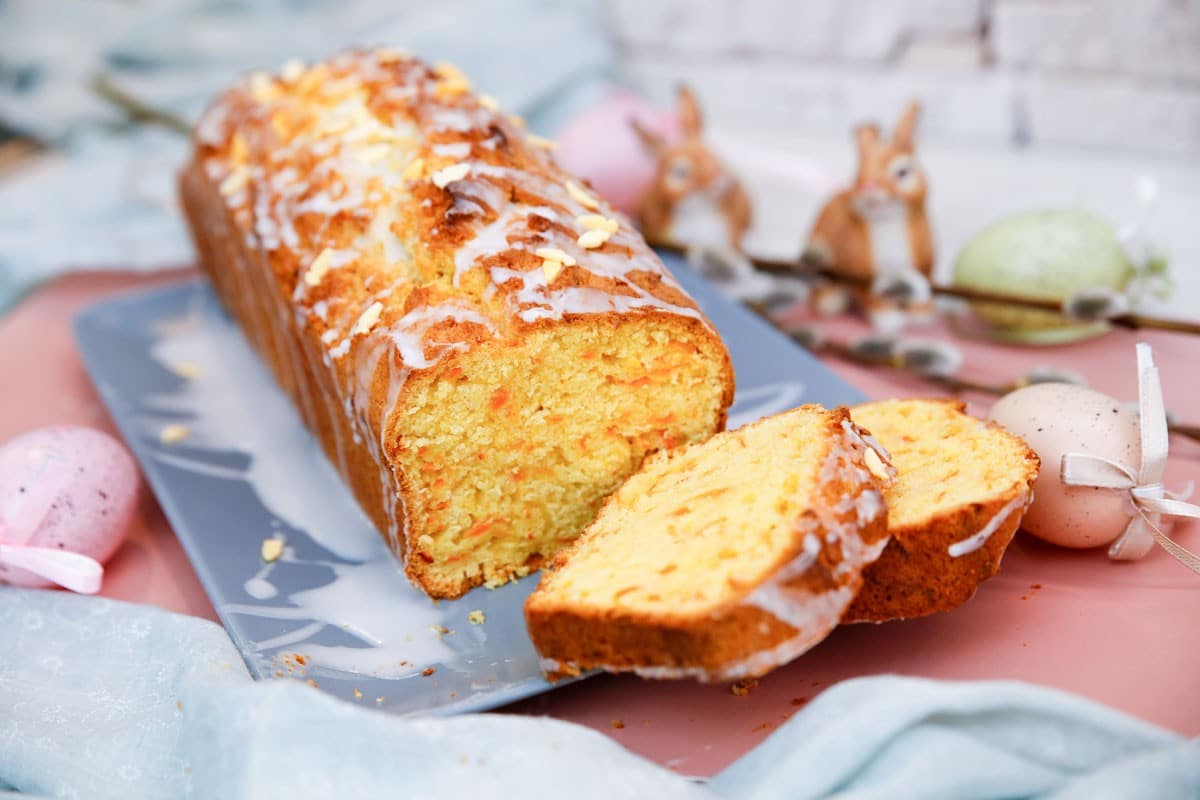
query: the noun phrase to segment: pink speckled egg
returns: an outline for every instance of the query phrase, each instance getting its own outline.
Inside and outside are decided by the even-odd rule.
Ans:
[[[672,112],[659,111],[633,92],[617,88],[597,105],[584,111],[569,121],[559,133],[555,157],[567,170],[587,179],[595,190],[621,211],[633,215],[655,176],[656,162],[645,150],[630,125],[631,118],[670,141],[679,137],[680,127],[677,116]]]
[[[83,427],[57,426],[28,432],[0,446],[0,544],[78,553],[103,563],[115,553],[126,535],[136,502],[139,476],[133,459],[123,444],[105,433]],[[52,586],[52,581],[0,559],[0,582],[29,587]]]
[[[1041,469],[1034,487],[1035,500],[1022,521],[1022,528],[1044,540],[1064,547],[1085,548],[1106,545],[1118,537],[1128,524],[1132,512],[1128,493],[1109,489],[1064,485],[1060,476],[1062,456],[1069,452],[1090,453],[1121,463],[1137,472],[1141,457],[1139,419],[1116,400],[1095,390],[1070,384],[1046,383],[1025,387],[1009,393],[996,402],[989,415],[993,420],[1025,440],[1041,459]]]

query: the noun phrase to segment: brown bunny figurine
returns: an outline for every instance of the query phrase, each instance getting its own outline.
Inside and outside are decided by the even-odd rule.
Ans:
[[[683,137],[673,144],[633,120],[629,121],[646,149],[657,162],[655,178],[642,200],[638,214],[639,224],[647,240],[680,245],[689,251],[689,260],[706,262],[706,273],[716,269],[723,274],[716,276],[738,295],[757,295],[766,290],[768,280],[754,271],[742,253],[742,241],[751,224],[752,212],[750,197],[739,181],[712,152],[702,139],[702,117],[697,101],[689,88],[682,86],[678,92],[679,115]]]
[[[915,131],[920,105],[915,99],[906,105],[890,141],[882,140],[878,126],[871,124],[857,127],[855,135],[859,158],[859,169],[853,186],[833,196],[819,214],[809,239],[805,257],[813,258],[835,273],[875,281],[919,275],[928,280],[934,265],[932,235],[925,209],[927,180],[915,158]],[[888,317],[887,327],[892,327],[899,307],[884,298],[858,291],[854,296],[876,323]],[[841,304],[835,298],[836,287],[824,286],[814,292],[814,305],[829,310]],[[919,298],[916,305],[927,304],[927,295]],[[927,290],[927,283],[919,282]]]

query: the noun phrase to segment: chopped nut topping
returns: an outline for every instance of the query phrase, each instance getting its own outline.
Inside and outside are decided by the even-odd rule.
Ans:
[[[619,228],[619,220],[599,214],[587,214],[576,217],[576,223],[587,230],[604,230],[611,234],[615,234]]]
[[[472,610],[468,615],[468,620],[471,624],[480,625],[484,623],[486,619],[484,612],[481,610]]]
[[[379,48],[375,50],[376,60],[381,64],[387,64],[392,63],[409,58],[411,58],[411,54],[406,50],[398,48]]]
[[[566,191],[571,197],[586,208],[593,210],[598,210],[599,204],[595,197],[593,196],[573,181],[567,181],[565,184]]]
[[[873,448],[867,447],[864,458],[865,464],[870,472],[878,479],[888,481],[890,477],[886,466],[877,452]]]
[[[352,335],[364,334],[369,332],[377,322],[383,310],[382,302],[376,301],[364,312],[356,323],[352,331]]]
[[[353,688],[353,695],[355,699],[362,699],[363,693],[357,688]]]
[[[374,163],[383,159],[391,152],[392,148],[386,144],[374,144],[362,149],[358,153],[359,159],[365,163]]]
[[[261,556],[264,561],[269,563],[277,561],[283,554],[284,550],[284,541],[279,538],[267,538],[262,541],[261,548]]]
[[[354,124],[355,120],[348,115],[339,115],[321,124],[317,129],[317,133],[322,136],[335,137],[348,131]]]
[[[558,275],[562,272],[563,268],[562,262],[549,259],[543,261],[541,268],[548,284],[553,282]]]
[[[433,67],[433,71],[440,79],[451,81],[469,82],[469,80],[464,72],[451,62],[444,61],[436,63]]]
[[[272,101],[278,97],[279,92],[272,78],[267,74],[263,72],[254,72],[249,79],[249,87],[250,93],[254,100],[260,103],[267,103]]]
[[[450,183],[461,180],[467,176],[470,170],[470,165],[466,163],[460,163],[445,167],[439,170],[432,175],[432,182],[439,188],[444,188]]]
[[[188,428],[181,424],[174,423],[164,426],[161,430],[159,436],[160,441],[165,444],[175,444],[189,437],[190,432]]]
[[[240,132],[235,132],[230,141],[229,152],[229,160],[236,165],[240,166],[244,165],[247,159],[248,151],[248,147],[245,139]]]
[[[454,65],[447,62],[443,62],[436,65],[433,69],[439,78],[439,82],[435,89],[435,94],[440,97],[452,97],[467,93],[471,90],[470,81],[464,73]]]
[[[220,184],[219,191],[223,196],[228,197],[238,193],[245,188],[249,180],[249,173],[245,167],[237,166]]]
[[[578,237],[577,242],[579,246],[585,249],[594,249],[600,247],[609,239],[611,235],[608,231],[600,229],[595,229],[587,231]]]
[[[328,67],[323,64],[317,64],[303,73],[303,74],[295,83],[295,91],[303,93],[311,93],[319,87],[328,75]]]
[[[482,107],[490,111],[495,112],[499,112],[499,103],[495,98],[487,94],[479,94],[477,100]]]
[[[282,78],[289,83],[293,83],[300,79],[305,73],[305,65],[299,59],[289,59],[283,66],[280,73]]]
[[[527,135],[527,140],[532,146],[546,150],[552,150],[558,146],[556,141],[531,133]]]
[[[535,255],[540,258],[551,261],[556,261],[565,266],[575,266],[577,263],[573,257],[558,248],[547,247],[543,248],[539,248],[535,251]]]
[[[313,261],[304,276],[304,281],[308,286],[313,287],[317,286],[322,280],[329,269],[333,254],[332,249],[324,248]]]
[[[425,164],[424,159],[418,157],[409,163],[402,172],[401,178],[405,180],[414,180],[420,178],[423,174]]]

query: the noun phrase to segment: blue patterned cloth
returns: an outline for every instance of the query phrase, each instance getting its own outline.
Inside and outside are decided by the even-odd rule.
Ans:
[[[156,269],[191,264],[191,247],[175,199],[175,174],[185,158],[186,142],[178,134],[145,126],[129,127],[121,113],[99,99],[88,87],[97,72],[151,105],[193,120],[212,97],[239,74],[254,69],[275,69],[292,56],[313,61],[349,46],[402,46],[432,61],[453,61],[507,108],[525,115],[536,132],[552,134],[563,119],[598,98],[613,59],[591,0],[451,0],[156,0],[152,4],[96,0],[68,5],[40,0],[0,0],[0,123],[55,147],[53,155],[0,178],[0,312],[37,282],[69,269],[104,268]]]
[[[445,718],[400,718],[340,701],[296,681],[253,682],[223,629],[209,622],[148,607],[59,592],[0,588],[0,794],[65,798],[398,798],[789,798],[1086,798],[1200,797],[1200,742],[1187,740],[1109,709],[1063,693],[1014,683],[941,683],[910,678],[880,677],[847,681],[825,692],[754,750],[703,786],[629,753],[608,738],[584,727],[544,718],[484,714]]]

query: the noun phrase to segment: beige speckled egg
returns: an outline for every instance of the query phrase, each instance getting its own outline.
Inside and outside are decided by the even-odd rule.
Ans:
[[[1063,383],[1047,383],[1029,386],[1012,392],[998,400],[990,412],[990,418],[1025,440],[1041,459],[1041,469],[1034,487],[1035,500],[1022,521],[1022,528],[1048,542],[1072,548],[1089,548],[1108,544],[1120,535],[1128,524],[1131,507],[1127,493],[1110,489],[1065,486],[1060,477],[1062,456],[1069,452],[1092,453],[1124,464],[1136,472],[1141,456],[1138,418],[1115,399],[1089,388]]]

